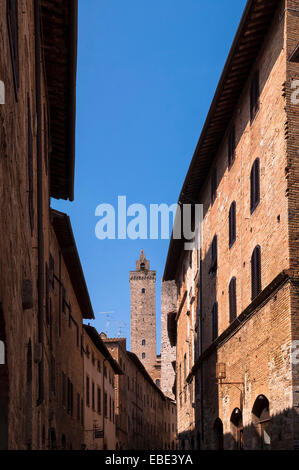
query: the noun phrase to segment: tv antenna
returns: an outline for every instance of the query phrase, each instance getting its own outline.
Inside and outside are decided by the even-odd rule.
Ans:
[[[105,315],[106,317],[106,324],[105,329],[106,327],[106,332],[108,335],[108,330],[110,325],[111,317],[115,312],[113,311],[108,311],[106,312],[99,312],[100,315]]]

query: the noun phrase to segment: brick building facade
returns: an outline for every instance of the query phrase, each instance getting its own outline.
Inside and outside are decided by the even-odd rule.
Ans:
[[[112,357],[95,328],[89,325],[83,325],[84,335],[84,375],[85,389],[84,412],[84,443],[87,450],[112,450],[116,449],[116,430],[115,407],[115,376],[123,372]]]
[[[123,450],[131,450],[129,449],[141,450],[162,449],[164,450],[176,448],[176,407],[175,402],[164,395],[155,383],[136,354],[126,350],[126,338],[108,338],[103,333],[101,337],[112,356],[119,365],[124,374],[115,376],[115,402],[116,406],[115,410],[116,418],[116,449]]]
[[[50,209],[50,197],[73,200],[76,61],[77,23],[77,1],[53,1],[8,0],[1,3],[0,22],[1,45],[0,78],[5,87],[5,103],[0,106],[0,158],[1,218],[0,262],[0,350],[4,350],[0,365],[0,449],[80,449],[84,440],[82,413],[84,390],[83,377],[82,320],[94,317],[69,219],[66,215]]]
[[[184,250],[183,240],[171,240],[163,282],[175,281],[177,286],[177,309],[168,311],[168,328],[170,340],[176,344],[178,419],[178,430],[182,448],[229,449],[298,449],[299,426],[298,417],[298,164],[298,104],[294,98],[294,81],[298,80],[298,1],[270,1],[248,0],[246,7],[180,195],[180,203],[198,202],[204,205],[200,249],[189,252]]]

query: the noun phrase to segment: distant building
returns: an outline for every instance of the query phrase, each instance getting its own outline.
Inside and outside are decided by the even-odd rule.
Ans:
[[[150,262],[146,259],[143,249],[139,258],[136,262],[136,271],[130,271],[131,312],[131,349],[137,356],[158,386],[161,387],[161,357],[157,356],[156,333],[156,271],[150,270]]]
[[[126,340],[123,338],[107,338],[103,333],[101,337],[113,357],[118,363],[124,374],[115,376],[116,430],[116,449],[127,450],[173,449],[177,447],[176,432],[176,406],[174,401],[166,397],[155,383],[137,356],[133,353],[126,350]]]
[[[112,357],[97,331],[94,327],[88,325],[84,325],[84,380],[85,384],[84,405],[84,443],[87,450],[115,450],[116,446],[116,435],[115,430],[116,426],[115,413],[115,376],[123,373],[117,362]]]

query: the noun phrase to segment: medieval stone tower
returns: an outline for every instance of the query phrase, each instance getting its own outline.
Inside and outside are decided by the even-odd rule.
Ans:
[[[142,249],[139,260],[136,263],[136,271],[130,271],[131,310],[131,351],[135,353],[143,364],[152,377],[155,382],[160,385],[161,368],[160,357],[156,355],[156,307],[155,303],[156,290],[156,271],[150,270],[150,262],[146,258]]]

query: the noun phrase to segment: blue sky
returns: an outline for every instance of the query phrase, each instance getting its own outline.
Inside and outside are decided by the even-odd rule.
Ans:
[[[152,203],[164,203],[171,204],[176,202],[232,42],[245,6],[246,0],[214,0],[209,2],[201,0],[79,0],[76,156],[75,199],[73,203],[52,200],[52,206],[69,214],[70,216],[96,319],[93,323],[99,331],[107,331],[107,316],[99,312],[113,312],[109,318],[108,335],[116,335],[129,336],[130,314],[129,270],[133,269],[142,247],[151,262],[151,268],[157,271],[157,321],[158,343],[160,339],[160,288],[169,242],[165,240],[98,240],[95,235],[96,222],[95,209],[100,203],[109,203],[117,207],[117,196],[126,195],[128,204],[141,203],[148,207]]]

